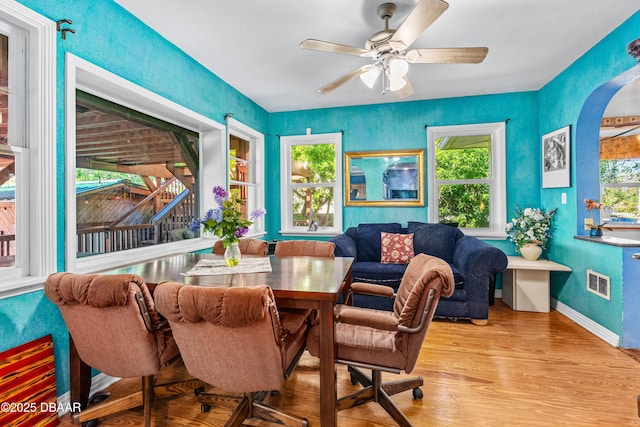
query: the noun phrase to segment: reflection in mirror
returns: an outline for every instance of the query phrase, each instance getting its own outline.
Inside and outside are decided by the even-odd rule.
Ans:
[[[600,197],[603,207],[600,212],[600,223],[606,223],[611,230],[605,230],[605,234],[617,237],[630,238],[640,240],[640,99],[640,80],[635,80],[616,93],[609,103],[603,115],[600,132]]]
[[[374,205],[383,206],[424,206],[423,159],[424,150],[396,150],[392,151],[381,151],[345,153],[345,205],[350,206]]]

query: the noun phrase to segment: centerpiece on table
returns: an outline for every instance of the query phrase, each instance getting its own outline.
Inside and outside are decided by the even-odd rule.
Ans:
[[[258,208],[252,211],[249,219],[243,218],[242,214],[240,201],[236,198],[230,197],[226,190],[219,186],[213,188],[214,199],[218,207],[207,212],[204,218],[195,220],[190,227],[193,232],[197,231],[202,224],[204,231],[218,236],[222,241],[225,248],[224,257],[227,266],[236,266],[240,263],[241,255],[238,244],[240,238],[246,235],[254,221],[266,214],[266,210],[262,208]]]
[[[604,224],[596,225],[593,218],[593,210],[597,210],[601,209],[603,205],[596,200],[588,199],[584,199],[585,207],[590,213],[590,222],[585,224],[589,227],[591,237],[603,237],[603,229],[611,230],[611,228],[605,226]]]
[[[538,208],[528,208],[522,209],[517,206],[514,217],[511,222],[507,224],[506,230],[510,240],[515,243],[517,252],[521,254],[524,259],[530,260],[534,260],[538,259],[551,237],[551,221],[557,210],[544,211]]]

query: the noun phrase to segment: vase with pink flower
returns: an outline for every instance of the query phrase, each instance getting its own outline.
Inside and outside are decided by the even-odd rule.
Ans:
[[[603,237],[603,230],[611,230],[611,228],[607,227],[603,224],[596,225],[593,216],[593,211],[596,210],[596,211],[601,209],[603,205],[596,200],[590,199],[584,199],[585,207],[590,213],[590,217],[586,218],[585,225],[587,227],[589,227],[589,235],[592,237]]]

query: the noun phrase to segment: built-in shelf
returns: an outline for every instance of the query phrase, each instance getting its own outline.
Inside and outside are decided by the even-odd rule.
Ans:
[[[599,237],[594,237],[583,235],[575,235],[574,239],[591,242],[593,243],[602,244],[619,247],[640,247],[640,241],[622,238],[605,236]]]

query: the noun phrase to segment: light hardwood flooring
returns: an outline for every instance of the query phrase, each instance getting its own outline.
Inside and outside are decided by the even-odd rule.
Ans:
[[[394,396],[394,400],[415,426],[640,426],[636,400],[640,390],[640,363],[633,353],[612,347],[557,312],[545,313],[515,312],[498,299],[490,309],[488,326],[476,326],[466,322],[433,321],[417,364],[411,375],[424,376],[424,400],[413,400],[410,391]],[[311,426],[319,426],[318,389],[318,361],[306,353],[298,367],[281,392],[268,397],[268,402],[298,415],[307,417]],[[179,397],[154,403],[154,426],[222,426],[231,410],[219,406],[208,413],[201,413],[197,399],[191,392]],[[374,403],[338,413],[339,426],[370,427],[395,425],[389,416]],[[142,426],[142,410],[133,410],[101,420],[100,426]],[[338,396],[354,391],[344,367],[338,366]],[[110,388],[117,390],[138,386],[138,381],[122,380]],[[61,417],[61,426],[71,426],[70,416]],[[395,379],[397,375],[385,374],[382,378]],[[177,369],[171,368],[166,375],[172,375]]]

